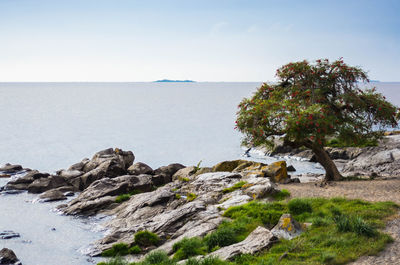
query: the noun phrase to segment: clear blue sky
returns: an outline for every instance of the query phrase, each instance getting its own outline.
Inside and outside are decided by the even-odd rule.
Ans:
[[[199,81],[274,81],[275,68],[294,60],[325,58],[334,59],[341,57],[351,65],[358,65],[369,71],[370,78],[385,81],[400,81],[400,0],[337,0],[333,1],[267,0],[262,1],[250,0],[162,0],[158,1],[148,0],[0,0],[0,81],[151,81],[164,78],[175,79],[191,79]]]

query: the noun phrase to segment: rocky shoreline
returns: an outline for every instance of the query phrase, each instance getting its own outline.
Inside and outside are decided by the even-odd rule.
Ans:
[[[26,191],[38,194],[41,201],[62,201],[75,194],[79,194],[76,198],[58,207],[64,214],[82,216],[104,215],[114,217],[103,225],[109,231],[106,237],[94,243],[90,255],[97,256],[117,243],[134,244],[133,234],[146,230],[157,234],[161,241],[156,247],[152,246],[146,248],[139,254],[130,256],[130,260],[140,260],[145,254],[155,249],[164,251],[171,255],[173,245],[184,238],[201,237],[216,229],[226,219],[222,215],[225,209],[254,200],[272,201],[275,194],[279,193],[276,183],[294,183],[300,180],[289,177],[286,162],[280,161],[267,165],[262,163],[244,160],[224,161],[212,167],[187,167],[176,163],[154,169],[141,162],[134,163],[135,157],[132,151],[124,151],[118,148],[110,148],[97,153],[90,159],[86,158],[64,170],[59,170],[54,175],[33,170],[25,169],[21,166],[8,164],[0,169],[0,175],[7,175],[12,178],[5,186],[0,188],[1,192],[9,193]],[[393,135],[384,138],[377,147],[359,148],[337,148],[327,149],[341,169],[345,176],[374,178],[381,177],[400,177],[400,135]],[[257,241],[252,239],[268,233],[260,228],[249,236],[249,242],[259,242],[252,247],[234,246],[225,247],[218,250],[220,258],[231,257],[232,253],[255,253],[260,246],[266,247],[279,233],[271,234],[268,240]],[[312,154],[306,150],[278,149],[274,155],[283,157],[288,155],[301,157],[312,161]],[[15,173],[20,177],[14,178]]]

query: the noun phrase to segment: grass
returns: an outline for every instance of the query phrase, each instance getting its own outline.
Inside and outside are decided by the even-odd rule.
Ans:
[[[275,200],[280,201],[284,200],[289,197],[291,196],[289,195],[291,195],[289,191],[285,189],[283,189],[272,195],[272,196]]]
[[[347,147],[369,147],[378,146],[378,140],[376,139],[361,139],[357,142],[352,141],[350,142],[343,139],[333,138],[327,142],[326,146],[331,147],[336,147],[340,148]]]
[[[399,209],[396,204],[389,202],[380,202],[374,203],[357,200],[349,200],[342,198],[325,199],[321,198],[304,198],[300,199],[293,199],[286,203],[277,201],[268,203],[253,201],[244,205],[232,207],[225,211],[224,216],[231,220],[224,222],[213,232],[203,238],[185,239],[174,246],[175,259],[166,259],[161,263],[150,263],[146,260],[141,263],[133,263],[138,265],[165,264],[176,264],[177,260],[189,257],[186,265],[205,265],[209,264],[224,265],[255,265],[278,264],[344,264],[355,260],[364,255],[374,255],[383,250],[387,243],[392,241],[391,237],[378,230],[384,227],[386,219],[395,214]],[[311,222],[312,226],[299,236],[291,240],[282,240],[274,245],[269,249],[255,255],[242,255],[230,262],[216,260],[212,261],[190,259],[190,256],[209,253],[224,246],[244,240],[257,226],[262,225],[270,229],[277,223],[281,215],[289,212],[298,222]]]
[[[126,194],[122,194],[116,197],[115,202],[120,203],[121,203],[130,199],[131,196],[134,195],[141,193],[141,191],[139,190],[132,190],[132,191]]]
[[[140,231],[135,234],[134,236],[134,240],[137,245],[144,247],[155,246],[159,243],[160,239],[157,234],[151,232],[146,230],[142,231]]]
[[[241,181],[237,183],[230,187],[224,189],[223,192],[224,193],[229,193],[242,188],[243,184],[244,185],[248,183],[245,181]]]
[[[141,248],[139,246],[135,245],[131,247],[130,246],[129,244],[123,243],[116,243],[109,249],[103,251],[101,255],[104,257],[111,257],[122,256],[130,254],[137,254],[141,252]]]
[[[193,193],[187,193],[187,201],[191,202],[192,201],[196,199],[197,197],[197,195]]]

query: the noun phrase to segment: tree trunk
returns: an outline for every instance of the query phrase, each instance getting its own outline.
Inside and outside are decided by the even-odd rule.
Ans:
[[[334,181],[341,180],[342,176],[334,163],[328,154],[323,147],[307,142],[305,146],[311,149],[314,153],[318,162],[323,166],[326,172],[325,177],[325,181]]]

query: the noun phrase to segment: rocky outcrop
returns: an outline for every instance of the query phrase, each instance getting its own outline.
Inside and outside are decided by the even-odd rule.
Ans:
[[[9,230],[5,230],[7,231],[0,232],[0,239],[9,239],[13,238],[20,237],[20,234]]]
[[[53,201],[66,200],[67,198],[62,191],[55,189],[51,189],[53,190],[49,190],[41,194],[39,198],[40,198],[42,202],[48,202]]]
[[[149,166],[146,164],[141,162],[137,162],[129,167],[128,170],[127,170],[130,175],[150,174],[153,174],[153,169]]]
[[[259,226],[251,233],[249,235],[246,239],[238,243],[228,246],[219,249],[209,254],[211,256],[215,256],[223,260],[231,260],[237,256],[243,254],[254,254],[259,252],[270,247],[276,240],[273,234],[267,229],[263,227]]]
[[[19,260],[15,254],[12,250],[7,248],[4,248],[0,250],[0,264],[9,265],[13,265],[11,264],[17,265],[21,265],[21,262],[20,264]]]
[[[23,170],[23,167],[20,165],[13,165],[8,163],[4,165],[5,166],[0,167],[0,172],[4,173],[5,174],[14,174]]]

